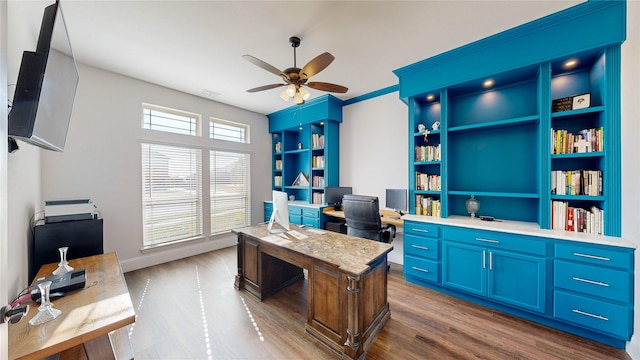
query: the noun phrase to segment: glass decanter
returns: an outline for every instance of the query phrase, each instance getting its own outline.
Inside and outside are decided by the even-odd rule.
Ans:
[[[63,313],[61,310],[53,308],[53,305],[50,301],[50,291],[51,281],[45,281],[37,285],[40,291],[41,296],[40,298],[41,304],[38,308],[38,312],[29,322],[30,325],[37,325],[45,323],[56,318]]]
[[[75,269],[69,265],[68,264],[67,259],[67,255],[68,247],[61,247],[59,248],[58,248],[60,255],[61,260],[58,265],[58,268],[52,273],[55,275],[66,273],[71,271]]]

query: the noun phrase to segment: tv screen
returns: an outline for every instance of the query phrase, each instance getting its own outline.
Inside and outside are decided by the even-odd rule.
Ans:
[[[63,151],[65,144],[79,78],[76,62],[73,54],[62,10],[58,1],[45,8],[35,53],[27,50],[23,54],[12,105],[8,118],[8,132],[10,136],[49,150]]]

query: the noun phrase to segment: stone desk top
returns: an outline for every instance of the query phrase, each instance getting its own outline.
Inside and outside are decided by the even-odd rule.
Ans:
[[[369,270],[369,264],[390,252],[394,247],[389,244],[370,240],[346,235],[330,231],[311,228],[302,228],[296,225],[291,225],[291,232],[276,234],[269,233],[266,223],[254,226],[234,229],[233,233],[242,233],[299,253],[325,262],[337,265],[342,271],[357,275],[363,274]],[[299,239],[292,235],[296,232],[308,237]]]

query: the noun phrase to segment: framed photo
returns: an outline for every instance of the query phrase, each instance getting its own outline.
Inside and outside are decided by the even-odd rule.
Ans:
[[[578,95],[573,97],[573,103],[572,110],[586,108],[590,107],[590,93],[585,93],[587,94]]]

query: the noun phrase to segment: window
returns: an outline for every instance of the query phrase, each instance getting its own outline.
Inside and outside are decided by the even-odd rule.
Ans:
[[[185,147],[142,143],[142,161],[143,229],[143,248],[149,248],[168,243],[194,238],[202,235],[202,170],[202,150]]]
[[[249,143],[249,125],[229,121],[211,118],[209,125],[209,137],[213,139],[237,142],[242,143]]]
[[[211,233],[214,234],[228,231],[234,228],[250,225],[250,178],[249,174],[250,164],[250,155],[241,153],[234,152],[214,151],[210,151],[210,183],[211,205]]]
[[[200,115],[170,109],[147,104],[143,104],[143,128],[160,131],[180,134],[194,136],[198,136],[198,125],[200,121]]]

